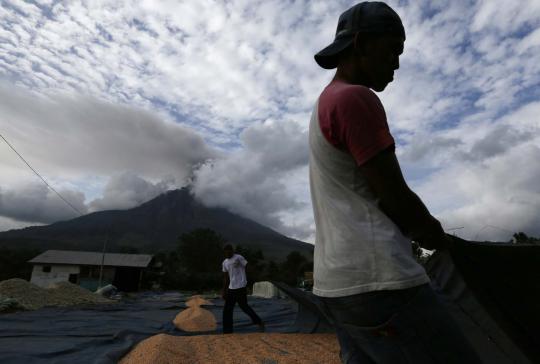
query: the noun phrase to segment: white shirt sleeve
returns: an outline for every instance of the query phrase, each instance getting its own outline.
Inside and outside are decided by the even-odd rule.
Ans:
[[[227,270],[225,264],[225,260],[222,264],[222,271],[225,273],[229,271]]]
[[[244,267],[246,266],[248,262],[247,261],[243,256],[239,255],[239,260],[242,266]]]

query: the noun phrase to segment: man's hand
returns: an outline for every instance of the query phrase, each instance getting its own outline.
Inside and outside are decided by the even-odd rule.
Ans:
[[[223,275],[223,285],[221,293],[221,296],[224,300],[226,297],[227,293],[230,282],[230,280],[229,276],[227,272],[224,272]]]
[[[422,248],[430,250],[448,248],[453,243],[446,235],[439,221],[433,217],[420,199],[407,185],[403,177],[399,163],[392,148],[387,148],[361,166],[359,168],[378,200],[380,209],[394,222],[404,235],[419,243]]]
[[[440,250],[449,249],[453,247],[454,241],[451,236],[443,232],[439,234],[435,234],[431,236],[426,236],[416,239],[415,239],[422,248],[428,250]]]

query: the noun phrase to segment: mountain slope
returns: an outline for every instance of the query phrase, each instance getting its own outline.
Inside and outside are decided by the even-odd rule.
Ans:
[[[43,249],[101,250],[104,242],[108,241],[108,251],[117,251],[124,247],[135,248],[142,252],[155,252],[161,250],[170,250],[175,248],[179,236],[198,228],[209,228],[221,234],[232,244],[240,244],[250,248],[261,249],[267,258],[281,260],[291,251],[297,250],[310,259],[312,258],[313,245],[286,237],[262,225],[221,208],[209,208],[196,201],[186,188],[167,192],[137,207],[127,210],[111,210],[92,213],[78,218],[49,225],[24,228],[0,233],[0,246],[15,248],[25,247]]]

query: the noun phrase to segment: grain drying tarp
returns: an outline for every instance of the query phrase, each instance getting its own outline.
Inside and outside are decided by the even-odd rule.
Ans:
[[[154,295],[142,296],[133,301],[111,305],[92,306],[75,308],[44,308],[34,311],[26,311],[0,315],[0,362],[4,364],[15,363],[31,364],[36,363],[115,363],[143,339],[161,333],[172,335],[197,335],[197,333],[184,332],[175,328],[172,321],[181,310],[186,308],[185,301],[189,296],[171,295]],[[249,297],[249,303],[265,322],[267,332],[299,332],[294,326],[296,315],[296,305],[287,300],[279,299],[265,299]],[[252,325],[250,319],[240,309],[236,308],[234,314],[235,332],[240,333],[257,332],[257,327]],[[217,321],[217,329],[214,334],[221,334],[223,299],[213,299],[214,305],[202,306],[214,314]]]

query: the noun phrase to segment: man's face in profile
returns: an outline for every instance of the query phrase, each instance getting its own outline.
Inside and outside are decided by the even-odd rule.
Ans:
[[[231,258],[234,254],[233,250],[231,249],[224,249],[224,254],[226,258]]]
[[[383,35],[369,40],[366,46],[367,54],[364,65],[366,67],[365,71],[369,78],[371,88],[378,92],[383,91],[389,83],[393,81],[394,77],[394,71],[399,68],[399,56],[403,53],[404,45],[404,41],[401,36],[393,35]]]

